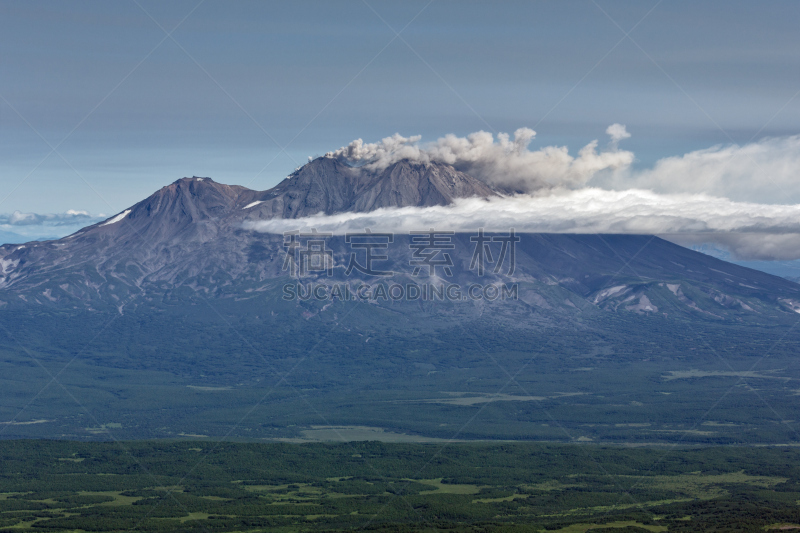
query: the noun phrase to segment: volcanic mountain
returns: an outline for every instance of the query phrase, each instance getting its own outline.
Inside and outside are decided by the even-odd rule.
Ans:
[[[320,213],[364,212],[387,207],[446,205],[460,197],[490,197],[498,193],[481,181],[441,163],[423,164],[401,161],[379,172],[352,166],[325,156],[307,163],[271,190],[259,191],[218,183],[208,178],[181,178],[114,217],[59,240],[0,246],[0,303],[11,306],[81,307],[91,309],[121,309],[133,300],[132,305],[195,296],[247,301],[266,292],[279,299],[281,282],[292,279],[287,267],[284,236],[245,230],[244,222],[277,218],[293,219]],[[784,279],[730,264],[650,236],[610,235],[527,234],[520,236],[513,269],[491,270],[481,278],[481,283],[516,284],[520,298],[501,307],[496,314],[519,323],[559,322],[558,315],[572,316],[577,310],[686,315],[712,320],[790,316],[800,307],[800,286]],[[452,235],[446,272],[428,269],[428,279],[464,285],[477,281],[471,235]],[[371,278],[362,271],[348,269],[355,249],[342,237],[327,238],[332,270],[307,274],[308,280],[325,283]],[[408,266],[414,262],[415,245],[408,235],[397,235],[382,271],[393,273],[387,279],[405,283],[421,281]],[[485,304],[468,303],[455,306],[459,313],[481,313]],[[298,302],[298,313],[321,311],[304,308],[311,304]],[[269,309],[271,302],[262,298],[259,305]],[[394,309],[403,311],[401,303],[395,302]]]
[[[800,305],[800,284],[719,260],[648,235],[426,233],[331,236],[309,233],[298,217],[391,207],[445,205],[460,197],[497,194],[483,183],[446,165],[400,162],[379,172],[323,157],[307,164],[270,191],[256,191],[196,177],[180,179],[113,217],[59,240],[0,246],[0,431],[6,437],[105,438],[110,427],[116,438],[306,438],[322,427],[386,428],[392,432],[450,439],[456,438],[564,440],[606,442],[791,442],[794,429],[754,400],[734,379],[759,379],[758,390],[790,418],[796,406],[796,323]],[[251,221],[277,219],[287,235],[253,231]],[[716,425],[691,432],[713,408]],[[705,379],[702,387],[688,387],[692,379]]]

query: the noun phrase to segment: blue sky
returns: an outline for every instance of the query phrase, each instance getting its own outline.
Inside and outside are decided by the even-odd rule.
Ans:
[[[109,2],[0,2],[0,213],[63,213],[70,209],[112,215],[182,176],[198,175],[261,189],[270,188],[310,156],[323,154],[358,138],[373,142],[396,132],[432,140],[448,133],[508,132],[527,126],[538,132],[530,148],[565,144],[573,153],[593,139],[605,139],[604,129],[613,123],[625,124],[632,136],[622,146],[636,155],[635,167],[650,168],[658,159],[712,146],[797,134],[800,121],[800,78],[800,3],[641,1],[510,2],[428,1],[247,2],[193,1],[155,2],[141,0]],[[755,180],[754,189],[770,186]]]

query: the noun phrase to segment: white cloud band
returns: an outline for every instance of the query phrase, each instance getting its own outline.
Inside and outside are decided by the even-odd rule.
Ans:
[[[271,233],[314,228],[320,231],[342,234],[347,232],[380,231],[403,233],[433,227],[444,230],[473,231],[481,227],[488,231],[507,231],[513,227],[519,232],[647,234],[669,235],[671,240],[681,240],[682,236],[702,242],[713,242],[726,247],[739,259],[800,259],[800,205],[770,205],[741,202],[700,194],[660,194],[643,190],[611,191],[595,188],[585,188],[578,190],[557,190],[545,195],[522,195],[488,200],[473,198],[457,200],[453,205],[424,208],[413,207],[382,209],[366,213],[346,213],[297,219],[278,219],[246,223],[246,228]]]

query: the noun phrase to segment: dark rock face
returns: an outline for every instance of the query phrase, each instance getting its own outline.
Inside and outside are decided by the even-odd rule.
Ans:
[[[252,200],[262,202],[251,208],[247,216],[252,219],[283,218],[298,218],[320,213],[329,214],[345,212],[366,212],[388,207],[448,205],[457,198],[495,196],[495,192],[486,184],[447,165],[439,164],[421,164],[402,161],[394,164],[380,172],[373,172],[360,168],[351,167],[335,159],[322,157],[308,163],[271,190],[253,195]]]

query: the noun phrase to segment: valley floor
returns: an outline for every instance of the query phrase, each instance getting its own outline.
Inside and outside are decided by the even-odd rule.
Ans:
[[[796,358],[800,332],[792,323],[770,325],[704,324],[611,314],[585,321],[583,329],[514,329],[476,325],[426,332],[370,330],[365,333],[347,330],[364,318],[348,318],[354,324],[332,326],[310,323],[297,330],[280,321],[266,325],[259,320],[237,324],[236,330],[207,317],[123,315],[109,322],[105,316],[36,317],[0,313],[13,338],[0,336],[0,439],[122,440],[184,438],[298,442],[360,440],[435,442],[445,440],[540,441],[571,443],[711,445],[798,445],[800,359]]]

